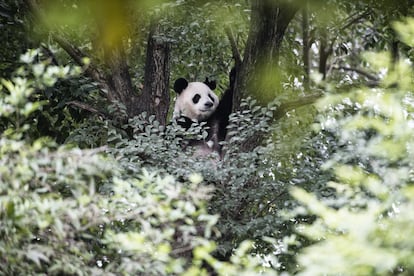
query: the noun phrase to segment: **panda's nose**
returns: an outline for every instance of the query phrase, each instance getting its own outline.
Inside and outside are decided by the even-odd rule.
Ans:
[[[211,108],[213,105],[213,103],[211,102],[206,102],[205,105],[206,107]]]

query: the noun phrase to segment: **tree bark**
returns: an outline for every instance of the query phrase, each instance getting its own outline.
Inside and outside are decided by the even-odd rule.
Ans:
[[[158,26],[153,23],[150,28],[150,32],[148,38],[145,71],[143,92],[139,104],[140,109],[156,116],[156,120],[160,122],[162,125],[166,125],[168,111],[170,103],[169,82],[170,60],[170,52],[171,48],[169,42],[165,40],[156,37]]]

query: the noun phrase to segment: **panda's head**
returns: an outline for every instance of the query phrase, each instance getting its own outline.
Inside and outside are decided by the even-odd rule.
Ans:
[[[206,120],[212,115],[217,108],[219,102],[218,98],[212,90],[214,90],[217,84],[213,81],[208,81],[208,79],[204,82],[189,82],[183,78],[180,78],[175,81],[174,85],[174,89],[177,94],[175,104],[173,117],[176,118],[183,116],[198,122]]]

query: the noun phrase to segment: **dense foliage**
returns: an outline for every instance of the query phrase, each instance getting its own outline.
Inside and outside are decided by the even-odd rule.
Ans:
[[[11,124],[4,124],[0,141],[1,163],[0,187],[1,225],[2,239],[0,243],[0,257],[2,261],[2,273],[9,274],[46,273],[54,275],[66,274],[87,275],[105,272],[127,274],[144,273],[148,275],[186,274],[195,275],[206,272],[206,267],[221,274],[255,273],[263,270],[260,259],[249,255],[253,245],[246,241],[240,247],[229,262],[223,262],[214,258],[211,254],[215,248],[214,238],[220,235],[216,225],[219,216],[207,212],[207,200],[212,196],[212,188],[206,184],[201,175],[195,173],[196,169],[183,164],[188,159],[178,148],[178,139],[167,133],[161,138],[159,128],[154,121],[130,122],[139,129],[145,122],[145,128],[131,141],[124,140],[110,131],[110,147],[103,147],[90,150],[80,150],[69,145],[59,146],[47,138],[31,139],[31,130],[36,120],[31,115],[45,103],[30,99],[36,89],[42,89],[55,83],[58,78],[67,78],[72,73],[67,67],[45,66],[40,74],[35,73],[43,63],[31,63],[38,51],[31,51],[21,58],[27,64],[18,70],[31,77],[18,76],[10,80],[3,80],[1,103],[2,120]],[[155,164],[165,160],[166,170],[156,169]],[[173,165],[172,158],[181,164]],[[42,78],[31,80],[32,75]],[[74,68],[73,75],[80,69]],[[178,159],[174,154],[182,154]]]
[[[180,1],[126,3],[128,17],[95,18],[90,11],[97,8],[95,1],[74,1],[64,6],[62,18],[61,1],[52,2],[48,11],[53,27],[46,32],[43,25],[30,25],[30,9],[23,9],[20,1],[0,4],[1,37],[9,39],[1,60],[0,112],[0,274],[98,275],[211,275],[275,275],[280,273],[306,275],[409,275],[413,274],[413,192],[412,183],[413,111],[412,56],[414,21],[408,18],[396,23],[392,20],[408,11],[408,6],[397,6],[387,1],[293,1],[309,14],[307,25],[303,23],[304,13],[291,21],[280,54],[280,66],[275,76],[263,75],[263,85],[275,94],[263,96],[272,100],[269,104],[260,106],[260,91],[243,100],[238,111],[232,114],[222,160],[217,154],[201,157],[189,147],[183,149],[186,139],[203,139],[206,134],[201,123],[185,131],[174,123],[163,125],[147,113],[129,118],[123,102],[107,101],[108,93],[87,72],[101,65],[105,72],[115,69],[106,55],[115,40],[122,39],[134,87],[142,93],[145,38],[151,21],[157,20],[157,38],[172,44],[170,76],[199,80],[207,76],[220,80],[219,92],[227,88],[226,78],[234,52],[227,38],[233,38],[239,50],[244,50],[250,11],[247,1]],[[76,67],[71,56],[47,37],[61,32],[74,40],[73,44],[89,55]],[[317,105],[286,109],[283,116],[274,117],[278,111],[315,91],[325,93]],[[309,87],[305,86],[306,74],[301,54],[303,43],[300,30],[309,30],[310,57]],[[122,5],[105,2],[98,10],[116,15]],[[44,41],[39,49],[29,51],[16,60],[17,55],[37,40]],[[30,26],[39,37],[30,37],[23,26]],[[232,37],[223,29],[231,24]]]

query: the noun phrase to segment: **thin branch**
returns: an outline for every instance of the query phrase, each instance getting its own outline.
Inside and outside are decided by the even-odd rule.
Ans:
[[[255,216],[256,220],[259,216],[263,215],[263,212],[267,209],[274,203],[282,196],[287,194],[287,191],[285,190],[275,196],[275,198],[274,198],[261,208],[259,210],[256,214]]]
[[[337,31],[335,36],[332,39],[329,45],[328,45],[322,49],[320,54],[324,56],[325,68],[328,57],[333,53],[334,46],[338,39],[342,31],[348,28],[352,25],[360,22],[361,18],[362,19],[371,13],[371,11],[367,9],[366,10],[360,13],[359,11],[351,15],[342,21],[343,26],[340,26],[339,31]],[[326,75],[326,70],[327,72],[326,68],[324,71],[325,71],[324,78]],[[321,71],[321,67],[320,65],[320,69]]]
[[[227,27],[226,26],[225,31],[229,40],[233,56],[234,60],[235,60],[236,68],[239,69],[242,63],[242,60],[241,55],[238,49],[236,41],[234,37],[233,31],[232,31],[231,27]]]
[[[342,30],[343,31],[347,29],[347,28],[356,23],[359,23],[360,19],[362,19],[371,13],[371,11],[367,9],[361,13],[357,12],[356,12],[348,17],[342,21],[343,23],[343,24],[336,33],[336,36],[334,37],[330,46],[331,49],[333,49],[333,46],[336,41],[340,35]]]
[[[346,19],[343,21],[346,22],[340,29],[340,30],[344,30],[348,28],[350,26],[356,23],[358,23],[359,20],[365,17],[371,13],[371,11],[367,9],[366,10],[359,14],[357,12],[350,16]],[[355,16],[356,15],[358,16]]]

